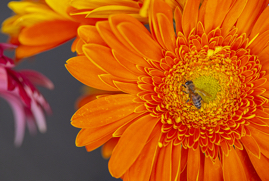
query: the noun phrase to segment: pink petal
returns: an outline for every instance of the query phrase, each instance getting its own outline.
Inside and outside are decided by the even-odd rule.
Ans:
[[[42,86],[49,89],[53,89],[54,87],[53,83],[46,77],[42,74],[38,72],[30,70],[24,70],[20,71],[20,73],[30,80],[33,84]]]

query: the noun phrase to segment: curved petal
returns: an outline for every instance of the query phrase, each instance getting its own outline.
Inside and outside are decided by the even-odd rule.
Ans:
[[[269,29],[269,8],[268,5],[260,15],[256,21],[254,26],[253,27],[253,28],[250,35],[250,39],[254,38],[258,33],[261,34]]]
[[[63,0],[59,1],[51,0],[45,0],[46,3],[55,11],[60,14],[64,17],[68,19],[72,19],[71,18],[67,12],[68,7],[70,6],[69,3],[70,0]]]
[[[227,14],[221,26],[222,30],[222,34],[224,37],[228,34],[229,30],[233,27],[236,22],[238,18],[241,14],[243,12],[244,8],[246,5],[248,1],[249,0],[238,0],[240,1],[235,1]]]
[[[176,145],[178,146],[174,146],[172,152],[172,159],[173,157],[172,166],[172,181],[179,180],[180,176],[180,170],[181,154],[181,145]]]
[[[112,152],[114,149],[114,148],[118,142],[119,138],[111,138],[110,140],[105,143],[102,147],[102,150],[101,150],[103,158],[107,159],[111,156]]]
[[[154,161],[158,147],[158,142],[160,138],[161,135],[160,126],[156,126],[152,132],[153,137],[150,141],[149,139],[148,142],[143,149],[137,159],[134,163],[130,168],[129,171],[130,172],[129,174],[131,175],[129,179],[130,181],[149,180],[151,174]]]
[[[238,29],[238,34],[246,33],[247,37],[250,34],[251,30],[257,19],[257,18],[259,15],[264,9],[268,5],[268,1],[266,0],[248,0],[248,1],[243,11],[237,21],[236,26]]]
[[[260,149],[263,155],[265,155],[268,159],[269,157],[269,135],[263,133],[251,127],[249,127],[247,128],[251,131],[251,135],[255,140],[259,146]]]
[[[231,6],[233,1],[234,0],[221,1],[223,0],[208,0],[206,6],[206,8],[204,18],[204,22],[205,32],[208,33],[213,29],[220,27]]]
[[[37,24],[23,29],[19,35],[19,40],[21,44],[28,45],[41,45],[56,44],[60,44],[71,39],[75,37],[77,33],[77,29],[79,25],[80,24],[71,21],[55,20],[53,21],[48,21],[42,22]]]
[[[114,76],[125,79],[133,80],[137,80],[137,76],[133,74],[122,66],[123,65],[119,64],[113,56],[111,49],[107,47],[101,45],[95,44],[87,44],[83,46],[83,51],[88,58],[98,67],[106,72],[107,72]]]
[[[248,149],[248,151],[249,151],[255,156],[258,158],[260,158],[260,148],[256,141],[255,140],[252,136],[245,136],[240,139],[240,140],[243,144],[246,149]]]
[[[85,146],[86,150],[89,152],[90,152],[98,148],[104,144],[105,143],[113,137],[109,134],[107,135],[106,136],[94,141],[94,142],[91,143]]]
[[[131,94],[135,94],[135,95],[141,91],[138,86],[137,83],[128,83],[116,81],[113,81],[113,82],[118,89],[124,92]]]
[[[220,160],[218,159],[215,160],[215,163],[213,163],[213,162],[209,157],[205,157],[204,174],[204,180],[207,181],[223,181],[222,167],[221,164]]]
[[[25,121],[26,117],[23,106],[21,101],[14,96],[1,92],[1,96],[9,103],[12,108],[13,113],[15,121],[15,138],[14,142],[16,146],[20,146],[22,143],[24,137],[25,129],[25,125],[26,125]]]
[[[47,45],[31,46],[25,45],[21,45],[17,47],[19,48],[16,48],[15,52],[17,61],[23,58],[29,57],[37,54],[50,49],[54,48],[60,44],[47,44]]]
[[[148,115],[141,118],[128,127],[123,134],[120,139],[119,142],[115,148],[109,162],[109,170],[112,176],[118,178],[122,176],[130,167],[135,161],[141,152],[145,145],[152,131],[159,120],[158,118],[150,117],[152,116]]]
[[[244,166],[245,173],[248,179],[251,180],[256,181],[261,180],[252,164],[248,155],[245,149],[241,150],[236,149],[237,154],[241,161],[243,168]]]
[[[116,95],[112,95],[100,98],[90,102],[82,107],[75,113],[71,119],[71,124],[76,127],[82,128],[93,127],[98,127],[112,123],[129,115],[134,112],[135,109],[138,104],[135,103],[134,104],[132,100],[136,97],[131,95],[125,94],[118,94]]]
[[[224,181],[225,180],[229,180],[238,181],[247,180],[244,168],[242,165],[240,158],[237,154],[234,148],[232,148],[228,156],[225,156],[225,154],[222,154],[223,170]]]
[[[30,80],[33,84],[42,86],[49,89],[53,89],[54,87],[53,83],[45,76],[38,72],[30,70],[23,70],[19,72],[22,74]]]
[[[104,46],[108,46],[107,45],[103,39],[102,38],[97,30],[96,26],[90,25],[81,25],[80,27],[79,25],[78,31],[77,29],[78,35],[85,43],[90,43],[99,44]]]
[[[121,126],[131,121],[133,121],[131,120],[139,114],[131,114],[127,116],[119,120],[103,126],[92,128],[85,128],[81,129],[77,136],[76,141],[76,145],[79,146],[83,146],[93,143],[91,142],[96,142],[96,141],[105,137],[110,134],[112,138],[112,133],[116,130]]]
[[[259,159],[256,157],[251,153],[247,151],[252,164],[253,164],[253,165],[261,180],[269,180],[268,168],[269,162],[269,158],[265,157],[262,153]]]
[[[160,33],[164,31],[160,29],[167,28],[168,28],[171,30],[173,22],[172,23],[173,17],[173,15],[171,9],[168,4],[161,0],[156,0],[154,1],[150,1],[152,2],[150,7],[149,16],[149,22],[151,31],[154,39],[157,40],[162,47],[165,48],[166,42],[162,41],[165,39],[163,39],[164,37]],[[167,24],[170,24],[169,27],[162,27],[162,26],[158,20],[157,15],[157,14],[161,14],[166,17],[168,21]],[[166,36],[165,34],[164,36]]]
[[[117,28],[119,28],[118,29],[122,35],[132,48],[142,56],[146,58],[148,58],[154,60],[158,62],[162,57],[162,50],[160,46],[147,34],[142,30],[141,30],[132,24],[127,22],[122,22],[124,23],[119,24]],[[138,36],[133,36],[135,35],[140,35]],[[150,52],[149,50],[150,48]]]
[[[200,0],[187,0],[187,1],[184,8],[182,18],[182,28],[185,36],[188,37],[193,28],[195,28],[198,20],[198,11],[200,3]]]
[[[161,147],[159,153],[158,157],[156,159],[156,181],[161,181],[165,180],[167,181],[171,181],[171,174],[172,168],[171,170],[172,162],[171,164],[172,158],[172,147],[173,145],[171,143],[165,147]]]
[[[103,71],[95,65],[85,56],[78,56],[67,60],[67,61],[65,66],[72,76],[73,76],[78,80],[84,84],[97,89],[112,91],[117,91],[117,89],[110,86],[104,83],[98,76],[98,75],[106,73],[106,72]]]
[[[124,44],[118,40],[118,39],[114,34],[110,27],[109,22],[105,21],[101,22],[98,22],[96,25],[98,31],[100,35],[107,44],[114,50],[120,54],[124,57],[128,57],[128,60],[133,63],[141,66],[148,67],[149,67],[149,64],[140,56],[134,52],[126,48]]]
[[[200,149],[199,147],[195,150],[194,150],[191,148],[189,148],[188,153],[187,170],[187,176],[188,180],[197,180],[199,176],[200,164],[200,158],[201,160],[200,156],[201,152],[200,154]]]

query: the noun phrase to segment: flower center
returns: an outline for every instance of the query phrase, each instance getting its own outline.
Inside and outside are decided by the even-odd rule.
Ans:
[[[152,116],[160,117],[162,125],[162,136],[159,146],[165,146],[172,142],[175,146],[180,144],[185,148],[191,148],[195,149],[200,148],[202,152],[213,160],[217,158],[220,150],[227,156],[232,147],[236,146],[241,149],[241,147],[238,140],[251,133],[246,127],[251,119],[255,117],[255,112],[259,106],[265,103],[267,99],[256,96],[260,93],[254,90],[257,83],[264,83],[261,70],[260,62],[255,55],[251,55],[247,47],[247,40],[244,35],[237,35],[234,28],[226,37],[222,37],[220,29],[213,30],[206,36],[201,23],[197,23],[197,31],[193,31],[188,40],[182,34],[178,33],[177,40],[177,47],[174,53],[168,51],[164,52],[164,58],[160,60],[160,65],[151,64],[162,71],[154,71],[154,68],[145,69],[150,79],[142,77],[140,83],[142,88],[151,83],[154,88],[154,94],[145,90],[138,94],[141,100],[145,100],[145,107],[151,112]],[[248,96],[251,92],[254,95]]]
[[[196,88],[197,89],[201,90],[199,93],[199,91],[197,92],[202,98],[203,102],[208,103],[215,100],[217,96],[217,94],[221,89],[218,79],[214,78],[216,77],[208,76],[200,76],[193,80],[193,82]],[[203,93],[204,91],[205,93]]]

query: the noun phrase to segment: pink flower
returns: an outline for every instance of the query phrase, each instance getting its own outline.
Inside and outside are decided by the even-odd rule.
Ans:
[[[52,113],[49,105],[44,98],[39,92],[34,85],[40,85],[45,87],[49,89],[53,89],[53,85],[51,81],[41,74],[37,72],[30,70],[16,71],[12,69],[15,66],[13,60],[3,54],[4,50],[10,48],[15,48],[15,46],[10,44],[0,43],[0,96],[4,98],[9,103],[13,110],[15,121],[15,145],[20,146],[23,140],[26,125],[31,133],[35,133],[37,128],[42,133],[46,131],[46,126],[45,113]]]

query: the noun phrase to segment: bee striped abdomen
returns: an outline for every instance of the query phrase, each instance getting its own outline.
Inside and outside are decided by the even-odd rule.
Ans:
[[[192,94],[191,93],[191,98],[194,106],[199,109],[201,108],[201,105],[202,99],[200,95],[196,93]]]

